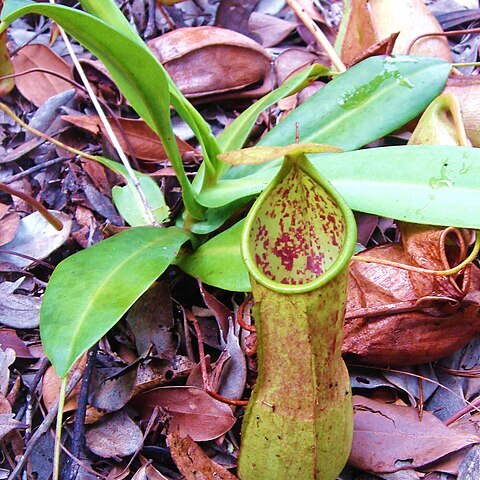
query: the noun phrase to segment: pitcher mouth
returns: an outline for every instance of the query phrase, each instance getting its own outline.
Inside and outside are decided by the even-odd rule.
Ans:
[[[302,293],[314,290],[327,283],[347,267],[355,247],[356,239],[356,223],[352,212],[338,192],[321,176],[304,155],[293,158],[287,155],[280,171],[258,198],[248,214],[242,235],[242,255],[250,275],[259,283],[269,289],[282,293]]]

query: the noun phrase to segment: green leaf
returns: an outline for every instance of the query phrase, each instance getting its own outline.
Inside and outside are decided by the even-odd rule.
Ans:
[[[151,223],[136,189],[127,172],[124,166],[119,163],[104,157],[96,156],[97,161],[125,179],[126,185],[122,187],[115,186],[112,190],[112,195],[115,206],[122,217],[131,227],[147,226]],[[149,176],[140,172],[133,170],[143,190],[148,204],[152,210],[153,215],[159,223],[162,223],[168,218],[170,211],[165,201],[162,191],[156,182]]]
[[[288,80],[279,87],[256,102],[248,108],[241,114],[218,136],[217,141],[222,152],[226,152],[242,148],[250,133],[260,113],[268,108],[286,96],[294,94],[309,85],[318,77],[327,75],[329,70],[324,66],[316,64],[307,68]]]
[[[378,148],[335,154],[309,155],[310,160],[320,173],[327,177],[352,209],[415,223],[480,229],[480,183],[480,149],[451,146],[401,146]],[[209,262],[215,262],[217,251],[223,253],[222,263],[234,265],[238,275],[245,279],[246,270],[241,268],[239,252],[240,237],[237,224],[208,242],[214,242],[215,249],[202,251],[201,263],[197,263],[194,274],[209,284],[212,272],[208,268]],[[276,160],[265,165],[254,175],[234,180],[221,180],[210,199],[214,199],[218,195],[219,201],[260,193],[278,172],[280,162]],[[214,278],[215,286],[228,290],[245,289],[245,283],[238,285],[235,277],[227,269],[224,276]],[[231,229],[237,232],[237,236],[228,233]]]
[[[447,61],[432,57],[396,56],[394,57],[371,57],[354,66],[329,83],[292,112],[288,117],[269,132],[258,144],[263,145],[287,145],[295,142],[295,126],[298,121],[301,142],[326,143],[347,150],[354,150],[393,131],[422,112],[442,90],[448,77],[451,67]]]
[[[189,239],[184,231],[174,227],[164,229],[149,227],[138,227],[120,233],[72,256],[61,262],[53,273],[44,295],[41,312],[40,327],[43,348],[54,366],[58,375],[64,377],[77,359],[115,325],[121,317],[164,271],[176,256],[181,245]]]
[[[232,291],[250,291],[250,283],[248,273],[242,258],[240,244],[240,240],[244,219],[227,230],[214,237],[205,243],[190,255],[180,258],[177,263],[185,272],[194,277],[198,277],[205,283],[222,288],[227,288]]]
[[[0,31],[4,30],[8,24],[23,15],[34,13],[45,15],[55,21],[103,62],[122,92],[135,110],[160,137],[182,188],[185,206],[191,215],[200,220],[203,216],[204,209],[196,202],[194,190],[186,175],[173,132],[170,119],[170,101],[168,76],[162,66],[145,45],[141,45],[136,41],[94,16],[86,13],[63,6],[47,4],[27,4],[4,17]]]
[[[339,191],[352,209],[415,223],[480,229],[480,185],[478,181],[480,177],[480,149],[451,146],[416,146],[388,147],[341,154],[348,157],[340,161],[317,155],[311,157],[312,162],[319,171],[328,178]]]

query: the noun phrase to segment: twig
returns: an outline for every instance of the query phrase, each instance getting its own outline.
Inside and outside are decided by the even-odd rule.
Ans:
[[[329,41],[323,32],[316,24],[314,21],[299,4],[296,0],[286,0],[287,3],[292,9],[305,26],[312,34],[325,51],[334,66],[340,73],[346,71],[346,67]]]
[[[97,344],[87,352],[87,358],[80,391],[73,429],[73,433],[71,442],[72,446],[71,451],[72,457],[68,460],[67,469],[65,473],[65,478],[73,480],[77,477],[78,471],[80,465],[75,459],[79,459],[84,442],[84,424],[88,400],[88,395],[95,363],[97,348]]]
[[[70,158],[64,157],[60,157],[53,159],[49,160],[18,173],[6,179],[3,183],[8,184],[19,180],[44,169],[50,166],[70,160]]]
[[[205,354],[203,340],[203,336],[199,326],[198,321],[195,315],[190,311],[185,309],[187,319],[193,323],[195,331],[197,336],[197,340],[199,352],[199,359],[204,387],[205,390],[210,391],[210,381],[209,379],[205,361]]]
[[[8,478],[8,480],[15,480],[23,469],[30,455],[32,454],[33,450],[43,435],[47,433],[58,412],[59,402],[57,401],[51,408],[47,415],[44,419],[31,438],[23,455]],[[83,373],[81,368],[73,373],[71,378],[67,385],[66,394],[68,396],[81,378]]]
[[[249,311],[252,307],[252,296],[248,295],[246,299],[239,305],[236,315],[236,320],[239,326],[246,331],[256,333],[256,328],[254,325],[246,323],[243,317],[245,313],[245,308],[249,305]],[[248,317],[251,318],[251,316],[248,312]]]
[[[27,424],[27,428],[25,432],[24,440],[25,444],[28,444],[32,431],[32,422],[33,400],[35,397],[35,391],[40,381],[45,373],[47,369],[50,365],[50,361],[45,357],[42,361],[40,366],[34,376],[32,383],[29,388],[27,395],[27,406],[25,414],[25,423]]]
[[[81,79],[91,99],[93,105],[99,116],[101,121],[105,128],[107,134],[126,170],[137,192],[146,213],[150,221],[153,226],[159,226],[158,222],[155,218],[146,198],[145,194],[115,134],[92,88],[65,32],[59,25],[58,27],[63,40]],[[49,0],[50,4],[55,4],[55,0]]]

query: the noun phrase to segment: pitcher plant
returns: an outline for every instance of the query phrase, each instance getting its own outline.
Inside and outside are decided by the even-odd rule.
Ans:
[[[341,197],[310,163],[304,154],[338,150],[325,145],[297,144],[284,147],[255,147],[224,155],[220,158],[231,163],[257,163],[284,156],[283,167],[253,205],[243,229],[242,254],[250,275],[254,300],[254,314],[258,338],[258,378],[244,417],[237,475],[243,480],[271,479],[334,480],[347,462],[353,435],[353,410],[348,372],[341,357],[342,329],[347,293],[348,266],[356,241],[356,224],[353,214]]]

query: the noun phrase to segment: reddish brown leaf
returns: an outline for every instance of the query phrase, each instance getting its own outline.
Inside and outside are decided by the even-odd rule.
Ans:
[[[12,241],[16,234],[20,223],[20,215],[16,212],[9,212],[9,205],[0,204],[0,246],[4,245]]]
[[[29,349],[25,343],[19,338],[15,330],[3,328],[4,329],[0,329],[0,345],[3,351],[9,348],[14,350],[16,354],[16,357],[20,358],[31,359],[36,358],[31,354]]]
[[[229,406],[212,398],[203,390],[193,387],[162,387],[141,394],[134,398],[131,403],[137,408],[142,418],[149,419],[155,407],[165,409],[171,417],[169,425],[169,432],[178,432],[183,436],[189,436],[196,441],[204,441],[214,439],[227,432],[234,424],[236,420]]]
[[[251,32],[254,33],[260,37],[262,46],[267,48],[276,45],[286,38],[291,33],[295,30],[296,24],[292,22],[281,19],[277,17],[256,12],[253,12],[249,20],[248,24]]]
[[[131,145],[136,156],[140,159],[158,162],[166,160],[167,156],[159,137],[153,132],[143,120],[139,120],[123,118],[118,119]],[[62,119],[95,135],[101,131],[103,135],[107,138],[103,125],[100,121],[98,116],[94,115],[63,115]],[[128,153],[128,146],[125,140],[123,133],[119,128],[115,121],[110,120],[111,125],[124,151]],[[191,152],[198,154],[189,144],[178,138],[176,140],[181,154]]]
[[[367,0],[351,0],[350,5],[350,12],[343,41],[341,47],[341,57],[344,63],[349,65],[353,63],[355,58],[359,56],[377,41],[372,21],[367,3]]]
[[[444,425],[439,419],[429,412],[424,412],[421,419],[416,408],[381,403],[361,396],[354,396],[354,438],[349,463],[356,468],[375,473],[384,473],[413,468],[419,468],[435,461],[450,453],[480,442],[480,438],[476,435],[460,433]]]
[[[188,436],[183,438],[179,433],[173,431],[168,435],[167,440],[171,455],[180,472],[185,476],[186,480],[201,480],[212,479],[221,480],[237,480],[239,479],[223,467],[211,460],[199,446]]]
[[[188,97],[202,102],[228,98],[259,98],[272,88],[271,75],[271,57],[263,47],[251,39],[237,32],[216,27],[204,26],[177,29],[148,42],[148,46],[163,64],[170,75],[183,93]],[[252,88],[258,84],[262,85],[257,88]]]
[[[53,75],[47,73],[35,72],[16,77],[15,82],[17,87],[24,97],[38,107],[46,100],[52,96],[72,88],[71,84]],[[70,69],[66,62],[56,54],[47,46],[39,44],[34,44],[23,47],[13,59],[14,68],[17,74],[35,68],[42,68],[47,69],[64,76],[70,79]]]
[[[480,269],[471,263],[464,272],[452,277],[446,277],[408,271],[395,267],[374,263],[352,262],[350,269],[348,302],[344,328],[343,354],[350,360],[385,365],[410,365],[428,362],[453,353],[469,341],[480,329],[480,299],[478,293],[480,285]],[[460,231],[455,229],[445,229],[409,224],[401,224],[402,242],[385,245],[364,251],[358,255],[390,260],[404,264],[435,270],[442,270],[457,264],[466,257],[466,242]]]

